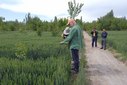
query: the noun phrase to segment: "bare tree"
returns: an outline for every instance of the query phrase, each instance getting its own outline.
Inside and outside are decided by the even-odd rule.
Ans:
[[[77,4],[75,0],[73,0],[73,3],[72,1],[68,2],[68,8],[69,6],[68,12],[70,16],[70,18],[74,18],[73,19],[77,16],[78,16],[81,11],[81,9],[84,4],[82,3],[79,4],[78,2]]]

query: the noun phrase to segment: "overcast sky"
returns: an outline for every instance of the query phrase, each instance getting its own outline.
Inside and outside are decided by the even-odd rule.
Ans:
[[[0,0],[0,16],[5,17],[6,20],[13,20],[17,19],[21,21],[22,20],[25,18],[25,14],[27,14],[29,12],[33,15],[37,16],[41,18],[41,20],[53,20],[55,15],[56,16],[59,18],[62,17],[67,18],[69,15],[67,11],[68,9],[68,2],[73,0]],[[82,11],[77,18],[80,18],[81,15],[83,17],[83,21],[91,21],[96,20],[102,16],[103,16],[109,12],[109,11],[113,10],[114,12],[115,17],[122,17],[126,16],[127,18],[127,0],[76,0],[77,3],[84,3],[83,8],[82,6]]]

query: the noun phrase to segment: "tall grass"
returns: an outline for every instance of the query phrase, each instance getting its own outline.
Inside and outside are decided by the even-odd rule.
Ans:
[[[37,33],[31,32],[20,33],[18,32],[3,32],[5,33],[0,33],[0,56],[9,57],[15,57],[15,52],[16,52],[18,47],[17,46],[18,44],[22,44],[22,48],[23,46],[27,46],[24,48],[28,49],[28,51],[27,56],[30,57],[46,57],[51,55],[56,56],[58,56],[59,52],[60,51],[64,51],[64,49],[63,47],[59,45],[59,43],[61,40],[61,38],[59,37],[52,37],[51,33],[47,32],[44,32],[42,35],[42,37],[39,37],[35,34]],[[64,55],[64,52],[60,52],[63,53]],[[67,51],[67,50],[65,51],[66,53]]]
[[[50,32],[46,32],[42,33],[42,36],[37,36],[36,33],[32,32],[26,32],[22,33],[18,32],[0,32],[0,85],[68,85],[70,84],[69,79],[70,81],[70,63],[71,59],[69,51],[66,45],[65,47],[59,45],[59,43],[61,40],[61,38],[59,37],[52,37],[52,35]]]
[[[122,54],[125,59],[127,59],[127,40],[126,35],[127,37],[127,31],[109,31],[108,34],[107,42],[108,46],[113,48],[117,50],[118,52]]]

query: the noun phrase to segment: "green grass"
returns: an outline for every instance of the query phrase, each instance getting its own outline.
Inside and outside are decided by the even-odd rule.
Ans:
[[[0,85],[67,85],[70,83],[69,81],[71,77],[70,74],[70,63],[71,59],[69,51],[67,47],[68,46],[62,46],[58,43],[63,39],[60,37],[52,37],[52,34],[49,32],[43,32],[41,37],[37,36],[38,35],[34,32],[28,31],[23,33],[14,31],[15,32],[0,32]]]
[[[114,48],[112,49],[118,50],[116,51],[122,54],[124,59],[127,59],[127,31],[108,31],[108,35],[107,42],[108,46]]]
[[[127,31],[106,31],[108,32],[107,41],[107,47],[110,48],[114,48],[112,49],[117,50],[115,51],[121,54],[122,55],[118,55],[118,57],[122,57],[120,58],[127,60],[127,40],[126,35],[127,37]],[[101,44],[101,33],[99,30],[99,35],[98,40]]]
[[[71,65],[71,61],[70,52],[67,45],[60,45],[59,42],[63,40],[60,36],[57,36],[53,37],[51,32],[44,32],[43,31],[42,36],[37,36],[36,32],[31,31],[21,32],[16,31],[10,32],[11,31],[6,31],[4,32],[0,32],[0,85],[85,85],[87,81],[86,78],[85,67],[86,63],[84,55],[81,55],[82,59],[80,63],[80,70],[75,80],[73,82],[72,80],[73,74],[72,76],[70,71]],[[81,52],[84,53],[84,52],[85,51]]]
[[[0,35],[0,57],[4,56],[5,57],[15,57],[15,50],[17,49],[17,45],[20,44],[24,45],[24,47],[25,45],[28,50],[29,48],[27,55],[29,57],[33,56],[33,57],[37,56],[35,57],[46,57],[52,55],[57,55],[57,53],[54,53],[56,49],[56,51],[57,51],[63,48],[63,47],[59,45],[59,43],[62,39],[59,37],[52,37],[51,33],[47,32],[42,33],[42,36],[41,37],[37,36],[38,35],[34,32],[26,32],[22,33],[18,32],[1,32]],[[47,52],[49,53],[44,53]],[[53,48],[55,49],[52,49]]]

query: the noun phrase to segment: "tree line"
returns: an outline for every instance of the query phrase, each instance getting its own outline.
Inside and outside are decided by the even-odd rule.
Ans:
[[[94,28],[99,29],[97,30],[102,30],[104,28],[107,30],[118,30],[116,31],[123,30],[127,30],[127,23],[126,25],[127,22],[126,17],[124,17],[118,18],[114,16],[114,13],[112,9],[110,12],[109,12],[105,15],[99,18],[95,21],[93,21],[90,23],[88,22],[84,23],[84,27],[85,25],[84,29],[86,30],[90,30]]]
[[[5,21],[5,18],[4,17],[0,17],[0,31],[22,31],[29,30],[36,31],[38,35],[41,35],[41,32],[46,31],[51,31],[53,35],[55,35],[62,31],[66,26],[66,24],[68,20],[67,18],[61,18],[59,19],[55,16],[53,20],[49,21],[44,21],[42,20],[37,16],[32,17],[30,13],[27,13],[23,21],[21,22],[20,23],[17,19],[14,21]],[[85,22],[82,20],[82,16],[81,18],[76,20],[81,26],[84,30],[92,30],[95,26],[98,30],[102,30],[104,28],[107,30],[127,30],[127,24],[126,24],[127,22],[126,17],[122,17],[120,18],[114,17],[114,14],[112,9],[110,12],[109,12],[105,15],[99,18],[95,21],[89,22]]]
[[[4,17],[0,17],[0,30],[10,31],[25,30],[29,30],[38,31],[36,30],[48,31],[53,30],[51,29],[56,28],[56,26],[61,27],[65,26],[65,25],[67,21],[67,19],[59,19],[58,21],[57,17],[53,18],[55,19],[51,21],[50,22],[41,20],[38,16],[36,16],[32,17],[30,13],[29,13],[25,15],[25,17],[22,22],[20,22],[16,19],[15,21],[5,21],[5,18]]]
[[[20,22],[16,19],[15,21],[5,21],[5,18],[4,17],[0,17],[0,31],[22,31],[20,32],[28,30],[36,31],[38,35],[41,35],[41,32],[46,31],[51,31],[53,35],[55,35],[59,33],[61,31],[63,31],[66,26],[68,19],[66,18],[61,18],[59,19],[55,16],[53,20],[49,21],[44,21],[42,20],[37,16],[32,17],[30,13],[29,13],[25,15],[25,17],[22,22]],[[84,22],[80,22],[83,20],[76,20],[80,23],[78,24],[82,24]]]

